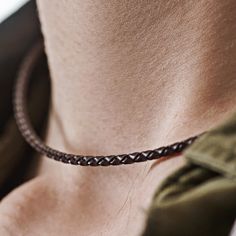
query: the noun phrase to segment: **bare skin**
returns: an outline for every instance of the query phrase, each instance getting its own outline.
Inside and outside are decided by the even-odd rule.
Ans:
[[[38,0],[39,12],[46,43],[46,49],[49,61],[53,90],[51,111],[46,142],[55,148],[69,152],[93,155],[116,154],[155,148],[202,132],[214,126],[234,111],[236,84],[236,2],[232,0],[223,1],[217,0],[203,1],[138,1],[72,0],[64,1],[50,0]],[[143,229],[147,210],[154,192],[163,178],[185,162],[181,156],[161,162],[153,168],[154,161],[125,167],[91,168],[73,167],[54,162],[43,157],[34,178],[11,193],[0,203],[0,235],[109,235],[116,236],[123,235],[138,236]]]

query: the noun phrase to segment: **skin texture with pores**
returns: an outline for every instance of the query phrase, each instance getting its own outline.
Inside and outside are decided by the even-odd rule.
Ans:
[[[92,155],[116,154],[151,149],[174,142],[204,131],[217,124],[235,109],[236,69],[236,4],[234,0],[185,1],[127,0],[123,1],[89,0],[37,0],[50,69],[52,85],[52,102],[46,143],[55,148],[68,152]],[[184,163],[182,156],[160,162],[152,168],[155,162],[142,163],[129,166],[101,168],[88,168],[67,166],[42,157],[35,178],[9,194],[0,205],[0,235],[6,235],[47,235],[92,235],[117,236],[122,235],[139,236],[143,228],[147,210],[155,190],[163,178]]]

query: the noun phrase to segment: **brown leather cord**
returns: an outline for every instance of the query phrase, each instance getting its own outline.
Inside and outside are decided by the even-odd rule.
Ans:
[[[151,160],[159,159],[163,157],[173,156],[180,153],[195,141],[195,139],[199,137],[199,135],[194,136],[187,139],[186,140],[152,150],[148,150],[140,152],[135,152],[127,154],[114,155],[102,156],[89,156],[70,154],[65,153],[54,149],[44,144],[34,130],[27,113],[26,102],[27,95],[28,91],[28,85],[32,76],[31,75],[37,62],[44,51],[43,42],[38,42],[32,49],[29,53],[24,60],[19,72],[14,92],[14,113],[17,125],[21,133],[24,138],[35,150],[44,155],[57,161],[60,161],[67,164],[86,166],[103,166],[118,165],[129,164]]]

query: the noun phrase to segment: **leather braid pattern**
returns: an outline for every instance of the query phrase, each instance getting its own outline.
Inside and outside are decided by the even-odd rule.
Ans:
[[[172,144],[168,146],[161,147],[153,150],[148,150],[140,152],[135,152],[127,154],[116,155],[100,156],[89,156],[69,154],[58,151],[44,144],[34,130],[28,116],[26,106],[26,97],[29,81],[32,73],[34,69],[34,66],[39,58],[43,53],[43,43],[39,41],[32,49],[29,53],[24,60],[19,72],[14,93],[14,111],[16,122],[21,133],[25,140],[37,151],[43,155],[58,161],[68,164],[84,166],[112,166],[141,162],[158,159],[163,157],[172,156],[177,154],[181,152],[187,147],[192,144],[199,135],[191,137],[183,141]]]

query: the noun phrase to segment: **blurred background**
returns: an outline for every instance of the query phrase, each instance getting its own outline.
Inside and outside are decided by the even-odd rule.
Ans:
[[[3,21],[14,12],[27,2],[30,0],[0,0],[0,24]]]

